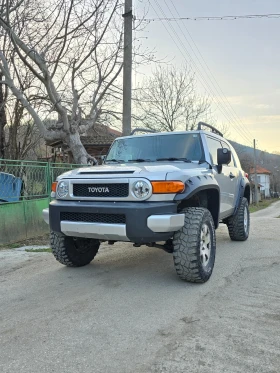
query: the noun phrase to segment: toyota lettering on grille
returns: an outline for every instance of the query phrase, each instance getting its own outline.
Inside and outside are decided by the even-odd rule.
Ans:
[[[110,192],[108,187],[88,187],[89,194],[90,193],[108,193]]]

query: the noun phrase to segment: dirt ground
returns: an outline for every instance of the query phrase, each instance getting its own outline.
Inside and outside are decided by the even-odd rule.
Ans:
[[[217,232],[217,253],[214,273],[210,280],[203,285],[185,283],[178,278],[174,270],[172,256],[155,248],[136,248],[129,244],[119,243],[113,246],[103,244],[96,258],[90,265],[79,268],[67,268],[58,263],[50,253],[25,252],[27,245],[21,248],[0,251],[0,373],[11,373],[158,373],[279,373],[280,349],[279,326],[280,292],[280,281],[279,272],[280,260],[278,232],[280,227],[280,219],[264,216],[264,210],[255,214],[252,222],[250,238],[245,242],[231,242],[226,227],[221,225]],[[280,201],[277,206],[267,209],[266,215],[280,216]],[[40,241],[24,242],[34,244]]]
[[[35,237],[21,241],[15,242],[16,243],[6,244],[0,245],[0,250],[12,248],[18,248],[26,246],[30,247],[31,246],[44,246],[44,247],[49,245],[49,233],[46,234],[41,236]]]

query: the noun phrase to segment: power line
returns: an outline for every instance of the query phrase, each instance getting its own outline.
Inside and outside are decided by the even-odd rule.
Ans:
[[[172,24],[169,24],[169,26],[173,32],[176,37],[176,38],[173,37],[163,22],[163,25],[182,55],[187,63],[189,64],[189,61],[187,61],[185,54],[187,54],[190,60],[196,69],[199,73],[198,79],[201,83],[205,90],[209,95],[209,91],[211,92],[210,96],[212,96],[212,100],[216,94],[206,80],[195,62],[186,48],[179,34],[177,33]],[[231,122],[232,122],[232,119],[228,119],[232,117],[231,113],[230,115],[226,106],[225,108],[222,102],[218,97],[217,103],[221,105],[220,106],[219,108],[223,115],[226,119],[226,121]],[[251,139],[244,133],[240,132],[240,137],[241,135],[247,144],[247,142],[251,144]],[[165,16],[163,9],[162,9],[157,0],[155,0],[157,6],[160,10],[163,15]],[[152,3],[150,2],[151,7],[152,7],[158,17],[158,14]],[[184,49],[185,53],[182,51],[181,47]],[[179,41],[180,45],[178,43]]]
[[[239,132],[242,132],[247,138],[247,139],[252,137],[253,138],[252,134],[246,129],[238,116],[228,100],[210,69],[207,63],[203,57],[198,47],[192,37],[190,33],[186,27],[185,26],[183,31],[180,24],[176,22],[178,25],[180,30],[186,41],[191,48],[195,56],[198,60],[205,73],[205,70],[200,60],[202,60],[207,69],[211,75],[210,80],[214,87],[216,91],[220,96],[222,100],[223,104],[224,103],[234,119],[234,122],[237,124]],[[198,53],[199,58],[189,42],[184,32],[184,30],[186,30],[192,42]],[[175,5],[173,0],[170,0],[174,8],[176,13],[179,15],[179,13]],[[173,15],[171,10],[166,0],[164,0],[164,1],[170,12]],[[207,72],[206,73],[206,74],[209,80],[209,78]],[[213,85],[212,78],[214,82],[214,84]],[[250,142],[251,144],[251,139]]]
[[[184,35],[185,36],[183,32],[179,35],[175,29],[171,23],[169,26],[175,35],[177,41],[178,39],[180,43],[180,47],[177,43],[167,30],[169,34],[177,46],[187,63],[189,63],[186,58],[185,54],[187,54],[189,59],[196,70],[200,75],[198,79],[202,84],[207,93],[211,92],[209,96],[212,96],[212,100],[216,95],[216,93],[212,90],[212,86],[210,86],[207,80],[205,80],[204,76],[188,51],[185,46],[185,44],[181,38],[180,35]],[[220,110],[228,122],[232,122],[231,116],[218,97],[218,103],[220,106]],[[157,0],[155,0],[158,7],[163,15],[165,15],[163,10],[160,5],[159,5]],[[184,49],[185,53],[181,51],[181,47]],[[249,141],[248,138],[245,137],[246,142]],[[163,22],[163,26],[167,29],[164,23]],[[198,59],[198,63],[201,65],[200,61]],[[170,12],[172,13],[169,7],[168,7]],[[189,45],[188,41],[187,42]]]
[[[280,18],[280,14],[276,13],[271,13],[269,14],[262,14],[242,15],[238,15],[216,16],[209,16],[187,17],[168,17],[148,18],[144,18],[141,20],[149,22],[162,21],[169,21],[167,22],[178,21],[232,21],[240,19],[275,19]]]

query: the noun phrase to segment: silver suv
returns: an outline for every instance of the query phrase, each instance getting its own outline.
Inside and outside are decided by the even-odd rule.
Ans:
[[[242,170],[236,153],[229,142],[214,128],[200,122],[197,131],[165,133],[151,133],[117,138],[112,145],[103,165],[95,167],[81,168],[61,174],[53,186],[52,201],[47,209],[43,211],[44,220],[50,225],[52,250],[55,257],[60,263],[69,266],[82,266],[91,262],[97,253],[101,242],[107,241],[110,245],[118,241],[131,242],[136,246],[144,245],[163,249],[173,255],[175,268],[180,278],[192,282],[206,282],[210,277],[214,268],[216,245],[215,230],[221,222],[227,224],[231,240],[243,241],[248,238],[250,221],[249,216],[250,184],[245,174]],[[212,130],[202,131],[205,125]]]

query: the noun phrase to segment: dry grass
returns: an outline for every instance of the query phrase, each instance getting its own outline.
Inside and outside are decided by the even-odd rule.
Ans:
[[[267,199],[263,200],[258,203],[258,206],[251,204],[253,205],[250,205],[249,209],[251,213],[261,210],[268,207],[269,206],[273,203],[280,200],[278,199],[280,198],[273,198],[271,199]]]

